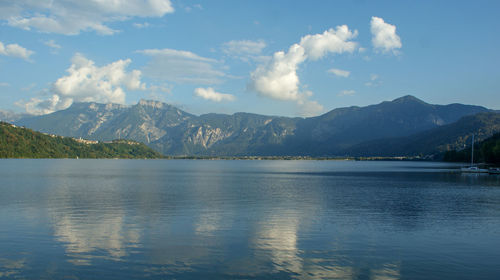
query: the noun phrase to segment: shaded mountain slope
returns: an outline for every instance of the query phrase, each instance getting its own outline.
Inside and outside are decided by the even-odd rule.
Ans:
[[[449,150],[461,149],[469,143],[471,135],[475,134],[478,141],[486,139],[496,133],[500,132],[500,113],[492,112],[486,112],[464,117],[456,122],[406,137],[381,139],[365,142],[347,149],[344,153],[354,156],[407,156],[426,155],[433,154],[437,155]]]
[[[376,139],[405,136],[452,123],[464,116],[488,111],[485,107],[458,104],[442,105],[432,105],[424,102],[412,96],[406,96],[393,100],[365,107],[353,107],[336,109],[318,117],[303,120],[297,124],[296,137],[287,142],[297,155],[343,155],[345,150],[354,145]]]

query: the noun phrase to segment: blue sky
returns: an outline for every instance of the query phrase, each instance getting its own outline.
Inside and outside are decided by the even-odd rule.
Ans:
[[[459,103],[476,104],[500,110],[500,54],[499,1],[190,1],[160,0],[86,1],[58,0],[50,1],[19,0],[0,2],[0,109],[41,114],[67,108],[73,102],[87,101],[135,104],[140,98],[161,100],[196,114],[211,112],[232,113],[241,111],[272,115],[301,116],[318,115],[338,107],[368,105],[410,94],[429,102],[438,104]]]

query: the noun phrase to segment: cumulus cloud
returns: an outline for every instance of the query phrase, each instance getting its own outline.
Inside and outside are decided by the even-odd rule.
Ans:
[[[64,109],[68,107],[74,102],[125,103],[125,93],[124,89],[131,90],[146,90],[145,84],[141,82],[141,72],[138,70],[126,71],[127,66],[131,63],[130,59],[116,61],[102,67],[96,66],[94,62],[86,58],[82,54],[76,53],[72,59],[72,64],[67,70],[68,75],[59,78],[46,93],[51,96],[47,99],[33,98],[27,102],[22,103],[28,113],[37,114],[45,114]]]
[[[228,101],[232,101],[236,100],[234,95],[216,92],[213,88],[209,87],[210,88],[196,88],[194,91],[194,95],[198,97],[200,97],[204,99],[209,100],[216,102]]]
[[[219,63],[217,60],[203,57],[188,51],[169,49],[148,49],[136,51],[139,53],[153,57],[144,68],[144,74],[155,79],[181,83],[210,84],[215,84],[220,83],[222,78],[226,77],[225,73],[216,69]]]
[[[343,91],[339,92],[338,96],[348,96],[353,95],[357,92],[354,90],[341,90]]]
[[[279,100],[299,100],[301,96],[299,89],[299,78],[297,74],[298,67],[307,57],[304,48],[297,44],[293,44],[286,53],[282,51],[276,52],[271,60],[268,64],[259,66],[251,75],[252,82],[251,86],[258,93],[263,96]]]
[[[343,70],[339,69],[331,68],[333,69],[329,69],[328,72],[334,74],[335,76],[342,77],[346,78],[350,76],[350,71]]]
[[[297,72],[299,65],[308,60],[319,60],[329,53],[338,54],[347,52],[351,53],[358,47],[357,43],[352,41],[357,35],[357,31],[350,31],[346,25],[342,25],[328,30],[320,34],[311,35],[307,35],[301,38],[300,43],[292,45],[287,52],[281,51],[275,53],[268,63],[259,66],[255,71],[251,73],[251,79],[250,88],[256,91],[259,95],[278,100],[284,100],[295,101],[300,106],[306,106],[307,104],[308,109],[315,108],[319,110],[320,105],[308,100],[312,93],[300,92],[300,81]]]
[[[398,49],[402,48],[402,44],[400,38],[396,33],[396,26],[386,23],[382,18],[376,17],[372,17],[371,22],[372,43],[375,50],[379,52],[386,53],[392,52],[394,54],[398,54]]]
[[[333,30],[333,28],[323,32],[323,34],[307,35],[301,38],[300,45],[305,49],[308,56],[311,60],[317,60],[322,58],[328,53],[336,53],[338,54],[348,52],[352,52],[358,47],[356,42],[348,41],[356,37],[358,33],[356,29],[354,32],[349,30],[348,26],[342,25]]]
[[[27,61],[31,61],[30,56],[34,54],[34,51],[29,50],[17,44],[12,44],[4,45],[1,41],[0,44],[0,54],[3,55],[13,57],[21,58]]]
[[[69,35],[73,35],[78,34],[82,31],[94,31],[103,35],[109,35],[118,31],[109,27],[107,23],[126,20],[135,17],[161,17],[174,11],[170,0],[125,0],[103,1],[59,0],[46,1],[26,0],[17,0],[15,1],[0,1],[0,19],[6,20],[8,25],[28,30],[35,29],[42,32],[55,33]]]

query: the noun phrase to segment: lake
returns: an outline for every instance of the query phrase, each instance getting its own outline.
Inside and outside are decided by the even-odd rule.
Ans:
[[[4,160],[0,161],[0,278],[11,279],[316,279],[500,279],[500,175],[458,174],[455,164],[423,162],[313,161],[134,160]]]

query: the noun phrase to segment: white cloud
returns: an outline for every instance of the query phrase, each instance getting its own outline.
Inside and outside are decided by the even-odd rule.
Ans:
[[[372,43],[376,51],[384,53],[392,52],[394,54],[398,54],[398,49],[402,48],[402,44],[400,38],[396,33],[396,26],[391,24],[385,23],[383,19],[378,17],[372,17],[371,22]]]
[[[141,29],[146,28],[152,26],[147,22],[143,22],[145,23],[133,23],[133,26],[136,28]]]
[[[209,87],[210,88],[196,88],[194,91],[194,95],[200,97],[204,99],[209,100],[216,102],[228,101],[232,101],[236,100],[234,95],[216,92],[213,88]]]
[[[203,6],[200,4],[195,4],[191,6],[187,6],[183,9],[185,9],[185,11],[189,13],[190,12],[194,9],[203,10]]]
[[[165,83],[162,83],[158,84],[150,84],[147,89],[148,94],[145,95],[145,98],[149,100],[155,100],[164,102],[168,102],[172,103],[172,100],[168,100],[168,97],[172,94],[173,86],[169,84]]]
[[[31,61],[30,56],[34,54],[34,51],[29,50],[17,44],[12,44],[4,45],[1,41],[0,44],[0,54],[3,55],[13,57],[21,58],[27,61]]]
[[[153,78],[160,80],[164,80],[181,83],[210,84],[215,84],[220,83],[222,78],[226,77],[225,73],[216,69],[218,61],[214,59],[202,57],[194,53],[187,51],[168,49],[148,49],[138,51],[136,52],[153,57],[144,68],[144,74]]]
[[[354,90],[343,90],[337,95],[340,96],[348,96],[353,95],[357,92]]]
[[[27,30],[35,29],[42,32],[63,34],[68,35],[76,35],[83,31],[94,31],[103,35],[109,35],[118,32],[106,25],[108,23],[127,20],[133,17],[161,17],[174,11],[170,0],[115,0],[111,1],[97,0],[92,1],[70,0],[55,0],[49,1],[27,0],[18,0],[14,1],[0,1],[0,19],[6,20],[9,25]]]
[[[53,40],[47,40],[49,41],[44,41],[43,43],[50,48],[51,48],[51,53],[53,54],[57,54],[59,49],[63,48]]]
[[[101,67],[96,66],[94,62],[77,53],[72,59],[72,65],[67,69],[68,75],[62,77],[52,84],[52,88],[46,92],[51,95],[48,99],[33,98],[23,104],[28,113],[37,114],[46,114],[58,110],[64,109],[68,107],[74,102],[125,103],[125,93],[124,88],[130,90],[146,90],[145,84],[140,82],[141,74],[139,70],[126,71],[127,66],[131,63],[130,59],[116,61]]]
[[[323,32],[323,34],[307,35],[301,38],[300,45],[305,49],[308,56],[311,60],[317,60],[322,58],[328,53],[336,53],[338,54],[348,52],[352,52],[358,47],[356,42],[348,41],[358,36],[356,35],[359,33],[355,30],[353,33],[345,24],[334,29],[333,28]]]
[[[149,49],[137,51],[139,53],[152,56],[163,56],[167,57],[180,58],[196,60],[207,62],[216,62],[216,60],[214,59],[202,57],[198,55],[188,51],[169,49],[165,48],[167,49]]]
[[[162,84],[160,85],[153,85],[149,86],[148,90],[153,93],[159,93],[157,92],[164,93],[170,94],[172,91],[172,86],[166,84]]]
[[[324,111],[324,107],[316,101],[310,100],[300,100],[297,102],[298,110],[299,114],[305,117],[317,116],[320,113]]]
[[[261,40],[257,41],[245,40],[233,40],[223,44],[223,50],[226,54],[234,56],[251,55],[259,55],[266,46],[265,42]]]
[[[239,59],[245,62],[251,62],[264,63],[270,60],[270,57],[262,55],[262,50],[268,45],[262,40],[255,41],[247,40],[233,40],[223,44],[222,49],[223,52],[230,57]]]
[[[333,69],[329,69],[328,72],[333,74],[339,77],[344,77],[346,78],[350,76],[350,71],[343,70],[339,69],[331,68]]]
[[[308,94],[300,91],[300,81],[297,72],[299,65],[308,60],[319,60],[329,53],[334,53],[339,54],[347,52],[352,53],[357,47],[357,43],[349,41],[357,36],[357,31],[351,32],[347,26],[343,25],[333,29],[329,29],[321,34],[309,35],[302,37],[299,44],[292,45],[287,52],[281,51],[275,53],[270,61],[266,64],[260,65],[251,75],[251,79],[250,88],[256,91],[259,95],[274,99],[295,101],[300,106],[307,106],[309,111],[314,108],[319,110],[321,105],[313,101],[307,101],[312,93]]]
[[[284,51],[276,52],[271,60],[268,64],[259,66],[251,75],[252,83],[251,85],[253,89],[263,96],[279,100],[299,100],[301,96],[299,92],[299,78],[297,74],[298,65],[302,63],[307,58],[303,47],[297,44],[293,44],[286,54]]]
[[[365,83],[366,86],[371,87],[377,87],[381,85],[382,83],[379,79],[379,75],[375,74],[370,74],[370,76],[369,81]]]
[[[10,84],[6,82],[0,82],[0,87],[10,87]]]
[[[62,47],[53,40],[47,40],[49,41],[45,41],[44,44],[49,47],[53,49],[59,49]]]
[[[64,106],[69,107],[73,102],[67,99],[63,100],[60,100],[59,96],[55,94],[46,99],[43,99],[36,97],[30,99],[29,101],[25,102],[21,100],[15,103],[16,105],[24,108],[28,114],[40,115],[52,113],[56,110],[63,109]],[[65,104],[61,104],[61,102],[64,103]]]
[[[29,91],[33,90],[36,86],[36,83],[32,83],[28,85],[21,88],[22,91]]]

